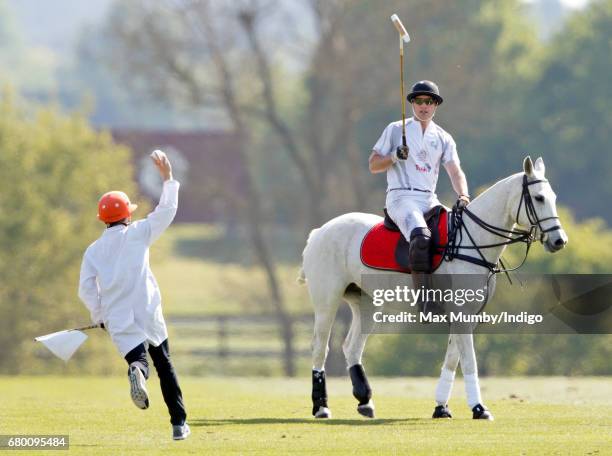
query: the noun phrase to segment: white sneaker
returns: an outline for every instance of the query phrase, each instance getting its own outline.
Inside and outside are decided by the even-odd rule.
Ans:
[[[130,391],[132,400],[137,407],[141,409],[146,409],[149,407],[149,403],[145,377],[140,368],[133,364],[129,366],[128,373],[130,384]]]
[[[184,425],[173,425],[173,440],[183,440],[187,438],[190,434],[190,429],[187,423],[182,424]]]

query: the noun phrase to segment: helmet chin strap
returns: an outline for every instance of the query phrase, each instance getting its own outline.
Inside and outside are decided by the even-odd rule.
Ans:
[[[433,119],[435,115],[436,111],[435,109],[430,119],[426,120],[421,119],[417,114],[413,104],[412,105],[412,109],[414,117],[421,122],[426,122],[432,120],[434,120]]]

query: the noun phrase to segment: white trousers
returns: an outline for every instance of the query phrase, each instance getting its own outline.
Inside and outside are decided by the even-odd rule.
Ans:
[[[393,190],[387,193],[386,202],[387,211],[392,220],[397,224],[404,237],[409,241],[412,230],[416,228],[426,228],[427,226],[424,217],[424,213],[436,206],[440,204],[436,194],[407,190]]]

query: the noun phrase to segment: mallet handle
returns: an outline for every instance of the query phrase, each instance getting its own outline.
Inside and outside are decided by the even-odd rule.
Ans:
[[[402,145],[405,146],[407,145],[405,129],[405,116],[406,118],[405,109],[404,84],[404,68],[403,55],[404,57],[403,48],[403,41],[400,36],[400,86],[401,96],[402,104],[401,102],[402,112]]]
[[[80,328],[76,328],[70,330],[72,331],[84,331],[87,329],[101,328],[102,326],[102,325],[98,323],[99,324],[95,325],[84,326]]]
[[[407,31],[397,14],[392,14],[391,19],[399,35],[400,61],[400,86],[401,96],[402,118],[402,144],[405,148],[407,144],[405,130],[405,108],[404,85],[404,64],[403,60],[404,54],[404,42],[410,42],[410,38]]]
[[[80,331],[98,328],[102,328],[101,324],[95,324],[93,325],[85,326],[77,328],[70,329],[69,331]]]
[[[103,328],[102,324],[93,324],[95,325],[90,325],[77,328],[74,328],[66,330],[60,331],[61,332],[80,331],[81,331],[98,328]],[[38,341],[38,337],[33,339],[35,340],[33,341]],[[39,337],[43,337],[48,336],[48,334],[43,336],[39,336]]]

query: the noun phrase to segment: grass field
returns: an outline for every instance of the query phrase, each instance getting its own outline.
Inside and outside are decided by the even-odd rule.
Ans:
[[[454,420],[432,421],[434,378],[389,379],[371,378],[378,417],[370,421],[358,415],[347,377],[329,381],[330,404],[334,419],[316,422],[310,415],[309,361],[298,360],[299,379],[291,380],[273,377],[281,372],[280,358],[238,358],[225,361],[211,355],[202,357],[188,356],[191,349],[215,349],[217,342],[216,327],[198,323],[191,327],[170,325],[171,345],[179,373],[227,375],[237,372],[248,377],[207,378],[180,376],[193,434],[186,442],[173,442],[170,437],[170,424],[154,373],[150,381],[151,408],[144,412],[135,408],[129,398],[127,378],[123,374],[126,365],[113,350],[105,333],[92,331],[88,345],[108,348],[94,358],[111,377],[38,376],[0,377],[0,434],[69,434],[71,454],[93,455],[240,454],[339,454],[516,455],[612,455],[612,378],[482,378],[481,383],[484,400],[496,416],[496,422],[474,422],[465,403],[462,381],[458,380],[451,405]],[[200,226],[181,226],[171,229],[154,248],[151,262],[164,294],[164,313],[168,319],[216,315],[239,315],[270,311],[263,274],[253,266],[246,249],[229,250],[213,228]],[[279,281],[289,309],[296,315],[310,311],[306,290],[295,284],[300,248],[293,246],[287,259],[278,258]],[[280,350],[281,345],[273,325],[262,334],[261,328],[228,327],[230,350],[256,349]],[[308,350],[312,330],[310,323],[296,326],[296,349]],[[80,366],[78,357],[66,366],[51,358],[48,365],[70,372]],[[386,345],[375,336],[370,340],[369,353],[385,349]],[[44,372],[44,364],[34,366],[32,372]],[[46,454],[23,451],[15,454]],[[269,379],[252,375],[272,375]]]
[[[254,264],[253,254],[250,245],[242,238],[234,240],[225,238],[216,226],[196,224],[180,224],[170,228],[151,249],[151,264],[163,294],[165,314],[183,316],[210,314],[221,314],[230,315],[271,311],[265,276],[261,268]],[[296,284],[301,260],[302,240],[298,246],[287,247],[288,241],[278,243],[275,237],[273,253],[276,258],[276,269],[279,284],[288,309],[296,314],[311,310],[305,288]]]
[[[612,404],[612,380],[604,378],[486,378],[482,380],[483,394],[496,417],[494,422],[473,421],[465,403],[461,380],[455,386],[455,395],[450,405],[456,418],[442,421],[430,419],[435,379],[372,379],[378,418],[370,421],[357,415],[348,379],[332,379],[329,384],[330,404],[335,418],[327,421],[314,421],[310,416],[310,385],[307,379],[294,380],[253,378],[182,378],[182,384],[193,434],[187,441],[172,442],[166,411],[155,378],[150,379],[151,408],[146,411],[137,410],[128,398],[127,378],[74,377],[2,377],[0,383],[3,398],[0,410],[0,434],[70,434],[70,454],[96,455],[237,454],[362,454],[533,455],[558,454],[603,455],[612,454],[612,419],[609,411]]]

